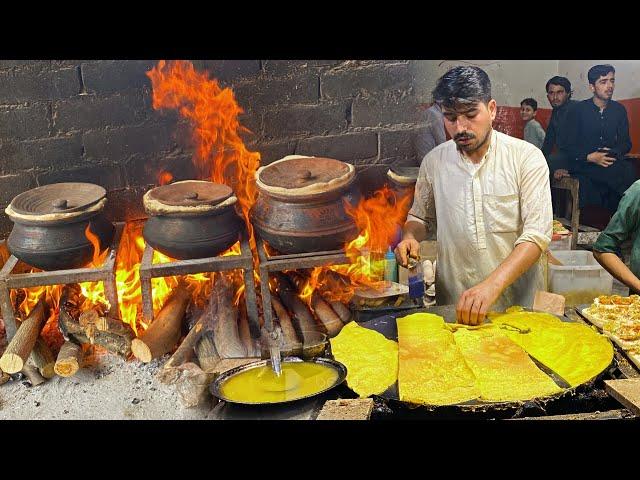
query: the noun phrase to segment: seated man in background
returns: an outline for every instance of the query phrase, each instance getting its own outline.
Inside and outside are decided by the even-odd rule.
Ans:
[[[593,247],[593,254],[595,258],[612,276],[629,287],[631,294],[640,292],[640,237],[639,233],[640,229],[640,181],[635,181],[624,194],[615,213],[606,228],[600,235]],[[621,258],[621,243],[630,238],[634,239],[631,255],[631,269],[628,268]]]
[[[615,68],[610,65],[595,65],[588,72],[589,87],[593,93],[592,98],[579,102],[569,113],[567,120],[569,128],[569,149],[571,157],[568,169],[570,174],[580,181],[579,197],[579,205],[581,209],[586,205],[598,205],[608,209],[611,215],[616,209],[623,194],[635,180],[635,172],[630,160],[624,158],[632,146],[629,134],[629,125],[626,110],[622,104],[612,100],[615,84]]]
[[[556,180],[568,175],[568,137],[567,118],[570,111],[578,102],[571,100],[572,93],[570,81],[565,77],[555,76],[548,80],[546,86],[547,98],[553,109],[541,150],[545,156],[551,173]]]
[[[521,103],[521,118],[525,121],[524,134],[524,140],[534,145],[541,150],[545,137],[545,132],[543,128],[537,120],[534,119],[537,111],[537,103],[535,99],[531,98],[526,98]]]

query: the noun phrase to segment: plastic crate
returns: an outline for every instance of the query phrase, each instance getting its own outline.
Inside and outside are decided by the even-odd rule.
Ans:
[[[603,268],[597,262],[590,251],[580,250],[553,251],[553,256],[564,265],[560,266],[549,264],[548,268],[549,292],[560,294],[565,297],[567,306],[573,306],[592,302],[597,296],[611,294],[613,282],[613,277]]]
[[[559,250],[563,250],[567,251],[571,250],[571,246],[572,234],[566,235],[554,235],[552,240],[549,245],[548,249],[554,251]]]

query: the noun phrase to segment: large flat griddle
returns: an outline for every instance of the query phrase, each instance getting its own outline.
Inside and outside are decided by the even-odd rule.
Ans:
[[[557,385],[565,390],[553,395],[524,401],[502,402],[490,402],[475,400],[457,404],[443,406],[437,405],[411,404],[400,400],[397,381],[379,396],[388,402],[390,406],[403,407],[414,409],[425,409],[431,412],[436,411],[457,411],[482,412],[509,411],[521,408],[526,402],[534,402],[545,405],[565,397],[573,395],[579,390],[587,390],[607,372],[617,365],[614,355],[612,363],[595,377],[579,386],[571,387],[558,375],[532,357],[530,357],[542,371],[552,378]],[[360,326],[379,332],[388,339],[398,341],[396,319],[415,313],[431,313],[442,316],[447,323],[456,323],[455,305],[443,305],[398,312],[393,314],[388,314],[360,323]],[[555,315],[562,321],[571,323],[576,321],[569,318]]]

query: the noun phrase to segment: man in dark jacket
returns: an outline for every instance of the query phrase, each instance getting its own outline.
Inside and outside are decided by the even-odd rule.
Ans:
[[[610,65],[596,65],[589,70],[588,75],[589,87],[593,93],[593,97],[578,103],[569,113],[567,120],[569,128],[569,150],[571,157],[568,170],[570,174],[580,181],[579,200],[580,209],[590,204],[603,206],[612,213],[616,211],[622,195],[636,179],[635,172],[630,160],[625,158],[632,146],[629,134],[629,124],[626,110],[622,104],[612,100],[615,83],[615,68]]]
[[[547,98],[553,109],[551,117],[547,128],[544,142],[541,149],[547,160],[550,171],[556,180],[568,175],[568,162],[569,158],[568,147],[568,129],[566,123],[567,117],[569,112],[578,102],[571,100],[572,91],[570,81],[565,77],[555,76],[548,80],[546,86]]]

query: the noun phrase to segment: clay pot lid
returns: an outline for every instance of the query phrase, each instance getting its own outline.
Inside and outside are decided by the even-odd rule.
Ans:
[[[279,161],[265,167],[260,173],[259,180],[267,186],[289,189],[305,188],[311,185],[322,183],[328,183],[342,177],[350,171],[348,164],[334,159],[319,157],[298,157]]]
[[[12,212],[22,216],[40,217],[44,215],[57,215],[63,218],[65,214],[84,211],[95,205],[106,197],[106,190],[101,186],[89,183],[71,182],[64,182],[37,187],[17,195],[12,201],[9,208]]]
[[[148,199],[168,206],[183,207],[193,207],[205,205],[217,205],[231,197],[233,193],[232,189],[226,185],[207,181],[187,180],[154,188],[148,192]]]
[[[399,184],[404,185],[416,184],[419,172],[419,167],[391,167],[387,173],[387,177]]]

